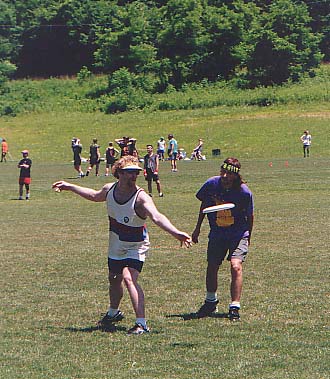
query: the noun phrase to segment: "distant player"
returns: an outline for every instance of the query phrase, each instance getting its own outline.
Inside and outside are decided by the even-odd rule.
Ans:
[[[111,170],[113,166],[119,155],[119,151],[113,147],[113,142],[109,142],[109,144],[107,148],[105,153],[106,157],[106,161],[105,176],[109,176],[110,168]]]
[[[161,190],[161,186],[158,171],[159,173],[159,156],[153,152],[153,146],[149,144],[148,146],[147,144],[147,153],[144,157],[144,175],[146,180],[148,184],[148,188],[149,196],[152,196],[152,182],[153,180],[156,184],[159,197],[163,197],[163,194]]]
[[[71,145],[73,153],[74,167],[77,172],[78,172],[79,176],[80,177],[84,177],[84,174],[81,168],[81,159],[82,145],[79,138],[74,138],[72,139],[72,143]]]
[[[177,163],[178,149],[178,145],[177,141],[174,137],[173,134],[169,134],[168,137],[169,142],[168,145],[168,155],[171,162],[171,171],[173,172],[177,172]]]
[[[86,172],[86,175],[87,177],[94,166],[95,164],[96,170],[96,176],[99,176],[99,168],[101,155],[100,154],[100,149],[99,151],[100,146],[97,144],[97,140],[98,139],[94,138],[92,144],[90,145],[90,149],[89,166]]]
[[[308,130],[305,130],[303,134],[300,138],[300,139],[303,144],[303,154],[304,158],[309,157],[311,144],[312,137]]]
[[[19,162],[17,166],[20,170],[19,181],[19,200],[23,200],[23,188],[25,185],[26,193],[26,200],[30,200],[30,192],[31,176],[31,172],[32,160],[28,157],[29,153],[28,150],[23,150],[22,153],[23,157]]]
[[[160,138],[157,142],[157,153],[159,157],[160,160],[163,161],[165,160],[165,158],[166,142],[164,138],[165,137],[160,137]]]
[[[7,162],[6,156],[8,152],[8,143],[7,143],[5,138],[3,138],[1,142],[1,148],[2,152],[1,153],[1,162]]]

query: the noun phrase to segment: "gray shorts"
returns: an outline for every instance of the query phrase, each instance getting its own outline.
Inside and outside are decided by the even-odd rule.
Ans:
[[[228,252],[227,260],[231,260],[233,258],[239,259],[244,263],[246,256],[248,252],[248,237],[243,237],[242,239],[235,241],[230,241],[222,238],[210,239],[208,243],[207,256],[207,262],[221,265],[226,256]]]

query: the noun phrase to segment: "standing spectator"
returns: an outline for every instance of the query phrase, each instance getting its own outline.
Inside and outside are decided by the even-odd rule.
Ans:
[[[176,140],[174,138],[173,134],[169,134],[168,137],[169,142],[168,149],[168,155],[171,162],[171,168],[172,172],[177,172],[177,162],[178,148],[178,144]]]
[[[305,130],[303,134],[300,138],[300,139],[303,144],[303,152],[304,158],[309,157],[311,144],[312,137],[308,130]]]
[[[1,158],[1,162],[7,162],[6,156],[8,152],[8,144],[5,138],[3,138],[1,142],[1,151],[2,149]]]
[[[109,169],[113,170],[112,169],[112,168],[119,155],[119,151],[113,147],[113,142],[109,142],[109,144],[107,148],[105,153],[106,159],[106,163],[105,176],[109,176]]]
[[[160,160],[163,161],[165,160],[165,158],[166,142],[164,138],[165,137],[160,137],[160,138],[157,142],[157,153]]]
[[[137,156],[138,154],[136,147],[136,141],[138,141],[134,138],[131,138],[127,136],[125,136],[119,139],[115,139],[116,144],[117,143],[121,150],[121,157],[127,155]]]
[[[72,149],[73,153],[74,167],[76,171],[77,171],[79,175],[78,177],[84,177],[84,174],[81,168],[81,159],[82,145],[79,138],[73,138],[71,142],[72,142]]]
[[[210,229],[207,253],[206,292],[206,300],[197,313],[198,318],[207,317],[216,310],[218,302],[217,292],[218,282],[218,272],[219,268],[226,256],[230,262],[231,268],[231,302],[229,306],[229,318],[233,321],[241,319],[239,313],[243,279],[243,263],[246,257],[250,243],[253,225],[253,211],[254,209],[252,193],[242,179],[240,173],[241,163],[235,158],[227,158],[221,167],[220,176],[215,176],[208,179],[196,194],[197,199],[201,201],[200,211],[195,229],[192,235],[193,242],[198,243],[198,238],[200,233],[200,229],[205,216],[202,212],[204,208],[215,205],[225,203],[235,203],[234,209],[220,211],[212,213],[208,213],[208,218]]]
[[[23,200],[23,188],[25,185],[26,193],[26,200],[30,200],[30,194],[31,172],[32,160],[28,157],[29,153],[28,150],[23,150],[22,153],[23,157],[19,162],[17,166],[20,170],[19,181],[19,200]]]
[[[53,187],[56,191],[67,190],[79,195],[84,198],[96,202],[106,202],[110,224],[109,231],[109,243],[108,256],[109,280],[110,286],[109,290],[110,306],[106,314],[98,323],[99,327],[106,330],[112,327],[113,323],[120,321],[125,317],[119,308],[124,292],[124,284],[128,290],[136,318],[136,323],[127,333],[131,335],[139,335],[149,332],[145,316],[144,292],[138,282],[139,274],[141,273],[150,243],[146,225],[147,216],[159,227],[180,241],[188,248],[191,244],[191,239],[189,235],[179,230],[171,223],[167,217],[159,212],[152,200],[142,189],[136,185],[136,180],[141,169],[138,160],[132,156],[124,156],[114,164],[113,175],[119,180],[115,183],[107,183],[101,190],[96,190],[61,181],[54,183]]]
[[[86,175],[87,177],[95,164],[96,170],[96,176],[99,176],[99,172],[100,158],[101,158],[99,148],[101,147],[97,144],[97,140],[98,139],[94,138],[92,144],[90,145],[90,149],[89,166],[86,172]]]
[[[156,184],[159,197],[163,197],[163,194],[161,190],[161,186],[158,173],[159,171],[159,156],[153,152],[153,146],[149,144],[148,146],[147,144],[147,153],[144,157],[144,175],[146,180],[148,184],[148,188],[149,196],[153,197],[152,196],[152,182],[153,180]]]

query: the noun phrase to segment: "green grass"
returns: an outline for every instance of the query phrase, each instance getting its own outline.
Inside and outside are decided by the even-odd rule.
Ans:
[[[0,165],[0,194],[2,242],[1,247],[1,279],[2,297],[1,320],[1,346],[2,364],[0,376],[4,378],[56,378],[60,379],[93,378],[213,378],[217,377],[323,379],[329,378],[329,299],[328,282],[329,274],[327,232],[329,228],[329,210],[330,159],[311,156],[310,160],[287,156],[283,159],[274,159],[270,168],[268,159],[242,157],[243,173],[255,195],[256,221],[250,254],[244,268],[244,287],[242,303],[242,322],[233,324],[220,315],[226,311],[229,300],[229,265],[225,264],[219,275],[220,316],[199,320],[183,320],[202,304],[204,296],[205,253],[208,228],[204,223],[199,244],[188,250],[180,249],[177,242],[149,222],[152,250],[141,276],[141,283],[145,291],[147,315],[152,334],[139,337],[126,337],[126,331],[135,321],[127,293],[121,307],[126,316],[115,333],[106,333],[95,330],[95,322],[107,307],[107,270],[106,266],[107,224],[105,205],[92,203],[68,193],[57,194],[50,190],[51,183],[58,178],[72,178],[74,173],[70,163],[45,162],[34,160],[30,202],[17,201],[17,170],[15,161]],[[155,198],[156,205],[178,226],[189,232],[193,231],[199,204],[193,195],[205,179],[217,173],[219,165],[217,159],[203,162],[180,162],[178,175],[170,173],[168,162],[162,163],[160,172],[165,198]],[[71,179],[99,189],[107,178],[91,176],[81,181]],[[145,181],[139,177],[139,184],[145,187]]]
[[[39,161],[68,162],[72,161],[72,152],[70,148],[72,136],[79,136],[83,145],[83,155],[88,158],[88,151],[92,138],[97,137],[103,154],[109,142],[126,134],[137,138],[137,146],[143,155],[146,143],[155,143],[162,134],[166,137],[168,133],[173,133],[177,139],[180,147],[184,147],[189,155],[196,145],[199,137],[204,138],[205,153],[209,159],[213,148],[220,148],[223,156],[236,155],[243,159],[281,159],[287,157],[299,158],[302,154],[301,143],[299,138],[305,129],[309,129],[313,137],[313,156],[320,158],[328,155],[330,138],[329,108],[322,104],[316,104],[311,106],[273,107],[262,109],[256,107],[226,108],[221,107],[203,110],[144,113],[138,112],[108,116],[101,113],[82,113],[74,112],[30,114],[12,118],[0,118],[0,136],[7,138],[9,145],[10,151],[15,160],[19,159],[21,150],[26,148],[30,150],[31,157]]]
[[[0,377],[7,379],[76,379],[135,378],[152,379],[231,378],[237,376],[248,379],[329,379],[329,250],[328,246],[330,165],[329,151],[330,117],[328,102],[304,102],[264,107],[236,107],[222,106],[206,109],[152,113],[134,112],[110,116],[98,112],[82,114],[80,105],[62,95],[55,78],[53,92],[49,93],[49,83],[38,83],[41,87],[32,94],[45,99],[44,108],[14,117],[0,117],[0,136],[7,138],[13,161],[0,164],[1,254],[1,358]],[[108,306],[106,257],[108,228],[105,205],[92,203],[68,193],[57,194],[50,189],[52,182],[62,177],[98,189],[108,180],[104,177],[89,176],[81,181],[77,180],[72,165],[71,137],[81,137],[86,157],[92,137],[98,137],[103,153],[108,141],[127,134],[136,137],[142,154],[147,143],[155,143],[161,134],[165,136],[171,131],[189,154],[199,138],[204,138],[207,160],[202,162],[180,162],[178,174],[171,174],[168,161],[161,164],[160,175],[165,195],[162,199],[155,197],[155,203],[178,227],[190,233],[194,229],[199,205],[194,194],[207,178],[218,173],[220,161],[211,157],[211,149],[221,148],[221,160],[228,156],[237,156],[243,164],[242,173],[255,195],[256,217],[251,249],[244,267],[244,286],[242,302],[242,323],[232,324],[220,315],[226,311],[229,300],[229,265],[225,264],[219,275],[220,316],[201,320],[189,319],[189,314],[196,311],[204,300],[205,255],[208,227],[203,225],[200,242],[189,250],[180,249],[177,242],[149,222],[152,248],[141,277],[141,283],[145,291],[147,315],[152,331],[151,335],[134,338],[125,336],[127,329],[133,325],[134,318],[127,292],[121,307],[126,316],[116,333],[103,333],[95,329],[95,323]],[[23,148],[28,148],[33,162],[30,202],[18,201],[18,170],[16,166]],[[299,138],[304,129],[309,129],[313,137],[311,158],[303,159]],[[70,97],[74,89],[62,88]],[[139,185],[146,187],[144,179],[139,177]],[[59,102],[58,107],[54,106],[55,97]]]

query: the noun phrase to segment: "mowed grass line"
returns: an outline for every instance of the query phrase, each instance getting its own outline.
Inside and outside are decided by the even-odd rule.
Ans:
[[[148,222],[153,247],[140,279],[145,290],[147,314],[152,334],[136,338],[127,336],[126,331],[135,322],[127,292],[121,307],[126,316],[115,333],[105,333],[95,330],[95,323],[108,306],[106,255],[108,226],[104,204],[95,204],[66,193],[57,194],[49,189],[55,179],[66,178],[99,189],[108,178],[91,176],[81,181],[76,180],[70,164],[34,164],[31,202],[17,201],[17,170],[15,162],[1,165],[0,194],[2,243],[1,254],[1,272],[2,306],[1,310],[2,358],[1,377],[6,378],[133,378],[206,378],[239,376],[243,378],[295,378],[300,379],[329,378],[329,293],[328,289],[329,267],[325,262],[329,254],[327,241],[330,173],[330,159],[296,159],[274,160],[272,167],[263,159],[243,159],[243,174],[255,195],[256,221],[250,254],[245,265],[245,279],[242,303],[242,322],[233,325],[224,317],[229,301],[229,264],[225,263],[219,276],[219,311],[218,316],[201,320],[189,319],[189,315],[197,310],[204,298],[205,255],[208,227],[204,223],[199,244],[189,250],[181,249],[175,240]],[[177,226],[189,232],[193,231],[199,206],[194,194],[205,179],[218,173],[219,160],[209,160],[204,162],[181,162],[178,175],[170,173],[168,162],[162,164],[160,173],[165,195],[162,199],[155,197],[156,204]],[[142,176],[138,184],[146,187]]]

